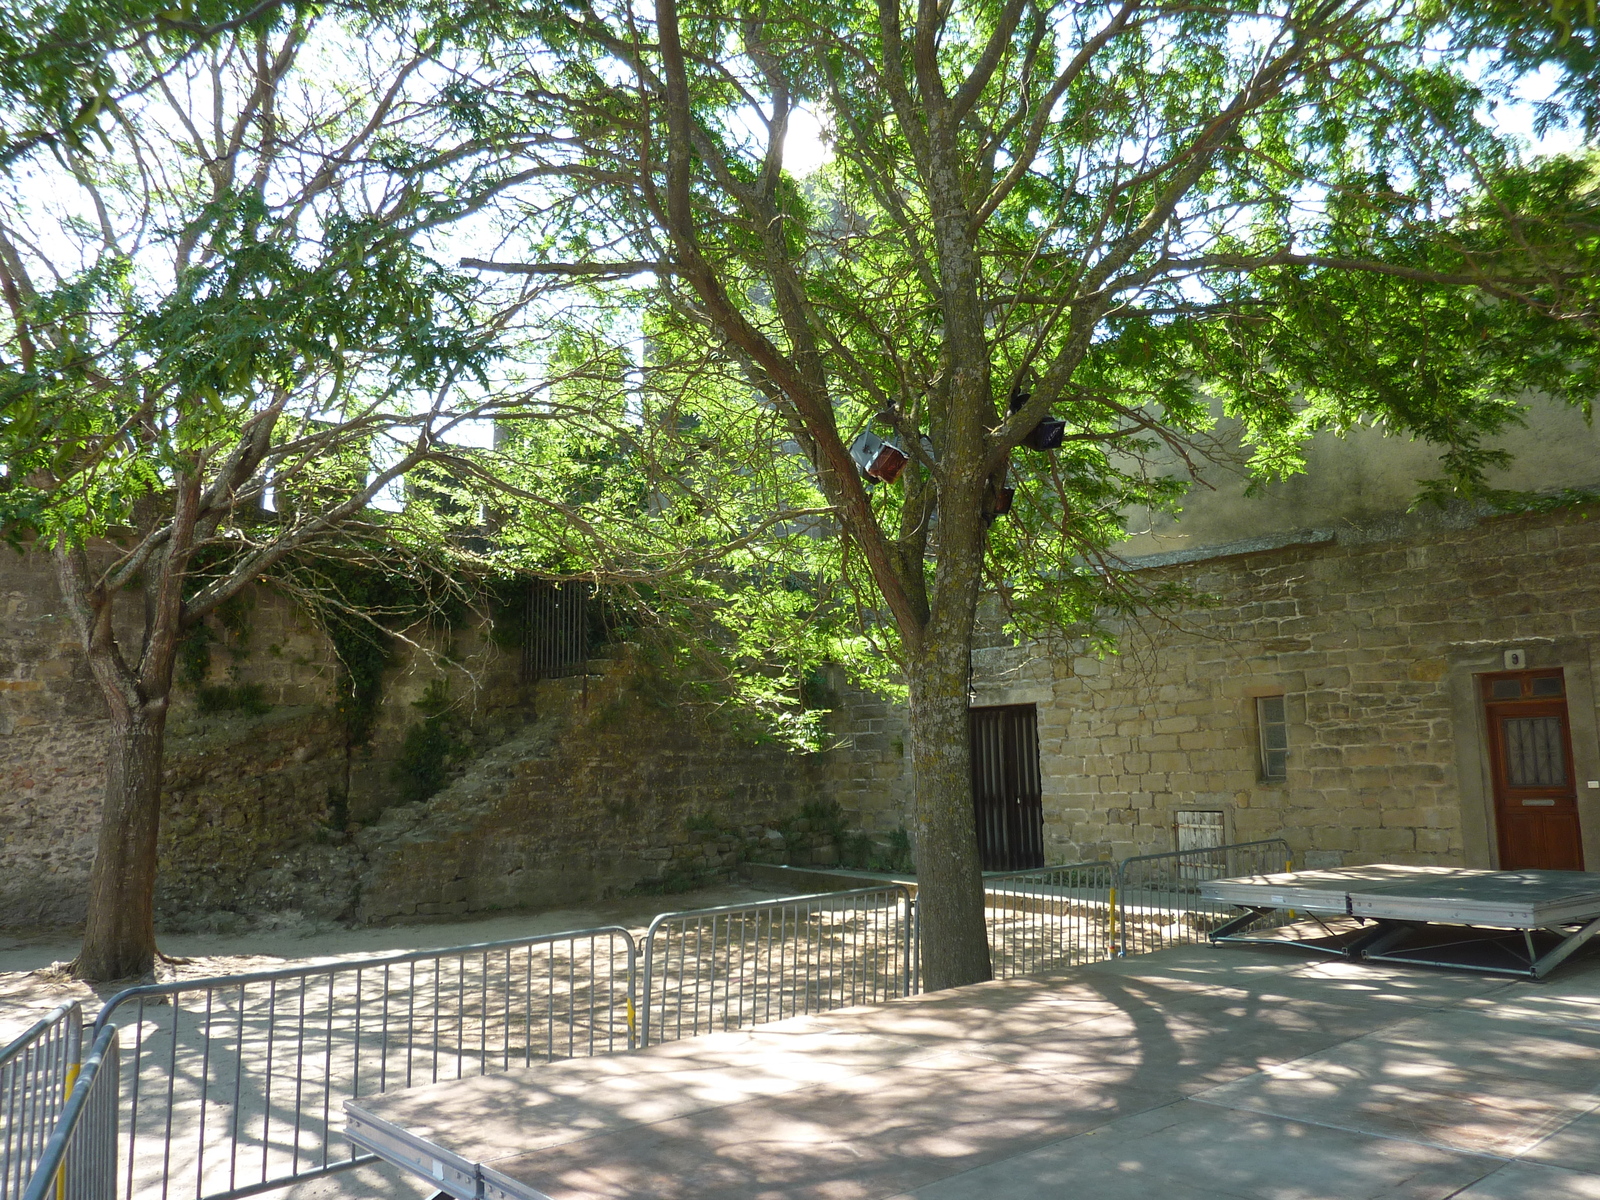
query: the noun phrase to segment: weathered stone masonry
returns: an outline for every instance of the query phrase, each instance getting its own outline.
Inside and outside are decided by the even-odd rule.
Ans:
[[[271,709],[263,715],[200,714],[181,688],[169,726],[157,912],[162,926],[223,928],[266,915],[314,920],[383,921],[582,902],[643,884],[680,886],[727,867],[752,840],[817,796],[815,758],[747,742],[656,698],[634,660],[594,661],[589,677],[525,687],[516,681],[515,662],[476,623],[453,633],[447,666],[407,652],[388,675],[373,741],[353,748],[329,705],[337,663],[323,634],[283,598],[263,587],[251,597],[249,654],[232,656],[223,642],[212,648],[212,678],[259,685]],[[105,709],[60,602],[51,565],[44,556],[0,552],[0,924],[21,929],[81,921],[104,784]],[[424,803],[398,805],[392,769],[404,729],[419,718],[412,703],[441,675],[465,705],[457,732],[470,756],[447,789]],[[138,644],[131,597],[119,620],[119,636]]]
[[[1217,601],[1122,631],[1122,654],[1105,660],[1039,647],[987,649],[974,655],[977,704],[1037,703],[1048,859],[1063,862],[1172,849],[1177,811],[1222,811],[1230,840],[1285,836],[1304,865],[1375,861],[1491,865],[1493,836],[1473,675],[1502,668],[1504,649],[1524,648],[1530,667],[1565,667],[1587,862],[1600,866],[1600,793],[1581,784],[1600,775],[1593,680],[1600,637],[1600,506],[1541,515],[1389,527],[1381,533],[1351,530],[1330,541],[1159,569]],[[910,793],[902,713],[859,695],[839,725],[849,743],[829,769],[841,803],[866,828],[887,829],[903,822]],[[1277,693],[1286,696],[1290,750],[1287,780],[1272,785],[1259,780],[1254,698]]]
[[[1501,668],[1505,649],[1525,649],[1530,667],[1564,667],[1578,781],[1600,778],[1594,679],[1600,635],[1600,505],[1535,516],[1355,527],[1325,541],[1156,569],[1216,600],[1122,632],[1122,653],[1101,661],[1073,648],[991,646],[975,653],[977,703],[1038,705],[1048,859],[1061,862],[1171,849],[1176,812],[1222,811],[1230,840],[1285,835],[1304,865],[1381,860],[1492,865],[1494,840],[1474,675]],[[268,715],[175,719],[169,749],[161,905],[165,922],[223,922],[238,914],[300,912],[310,918],[381,921],[576,902],[648,881],[684,879],[719,868],[807,801],[836,798],[851,824],[881,838],[906,825],[910,786],[903,709],[880,698],[843,689],[832,754],[799,757],[737,740],[651,701],[627,662],[598,663],[586,697],[581,681],[542,684],[537,697],[520,692],[477,630],[462,634],[478,680],[476,756],[463,776],[429,803],[392,808],[387,761],[430,674],[419,662],[400,666],[387,691],[377,747],[352,754],[326,707],[334,663],[319,632],[266,592],[252,615],[254,650],[246,663],[215,662],[266,688]],[[79,920],[102,789],[104,715],[43,561],[4,554],[0,570],[0,925],[51,925]],[[1259,780],[1255,698],[1276,693],[1286,697],[1290,754],[1284,783]],[[1578,790],[1589,866],[1600,866],[1600,790]],[[341,829],[329,801],[345,795],[351,824]]]

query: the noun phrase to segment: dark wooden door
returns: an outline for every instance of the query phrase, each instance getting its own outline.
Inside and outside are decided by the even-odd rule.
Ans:
[[[1042,791],[1039,768],[1036,706],[1031,704],[970,709],[973,792],[979,852],[984,870],[1024,869],[1043,865]]]
[[[1502,870],[1531,868],[1577,870],[1584,868],[1563,673],[1559,669],[1491,674],[1480,679],[1487,721],[1500,862]]]

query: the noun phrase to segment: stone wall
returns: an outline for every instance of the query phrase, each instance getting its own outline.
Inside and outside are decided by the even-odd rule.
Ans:
[[[48,557],[0,548],[0,922],[45,925],[80,919],[104,781],[104,705],[59,598],[53,568]],[[132,597],[116,612],[119,638],[134,636]]]
[[[203,710],[196,689],[176,685],[168,729],[158,910],[169,922],[250,895],[245,883],[284,848],[313,842],[350,818],[374,820],[392,799],[392,769],[405,729],[419,718],[411,704],[435,678],[447,677],[467,710],[466,739],[493,740],[520,699],[512,663],[489,642],[481,623],[469,623],[448,640],[411,630],[423,648],[399,646],[371,741],[352,747],[330,706],[338,662],[324,633],[296,606],[268,587],[252,587],[243,596],[234,633],[212,619],[207,683],[251,687],[268,711],[258,715]],[[80,922],[102,801],[108,724],[103,701],[67,617],[48,555],[0,550],[0,925],[17,928]],[[139,597],[129,594],[116,607],[116,629],[123,645],[139,645]]]
[[[626,655],[586,681],[553,681],[540,685],[538,723],[483,757],[466,777],[427,803],[395,809],[354,839],[365,859],[352,914],[367,922],[579,903],[638,888],[678,891],[725,872],[817,795],[818,758],[749,739],[723,728],[713,714],[664,696],[638,662]]]
[[[1543,515],[1452,521],[1410,518],[1367,529],[1348,528],[1333,540],[1152,571],[1215,599],[1120,631],[1121,653],[1101,661],[1072,646],[984,649],[974,654],[978,704],[1037,703],[1048,862],[1065,862],[1171,850],[1178,811],[1221,811],[1231,841],[1284,835],[1305,865],[1374,861],[1491,865],[1495,852],[1473,675],[1503,668],[1503,650],[1522,647],[1531,666],[1565,668],[1588,863],[1600,865],[1600,792],[1582,785],[1600,775],[1594,678],[1600,635],[1600,508],[1592,506]],[[856,693],[840,713],[842,748],[829,768],[830,784],[851,819],[872,830],[907,823],[910,786],[903,711]],[[1286,698],[1290,748],[1286,781],[1268,784],[1259,778],[1256,697],[1281,694]]]
[[[320,632],[265,589],[255,597],[250,652],[238,657],[219,641],[213,670],[263,687],[273,707],[262,716],[203,715],[182,695],[171,726],[159,910],[165,925],[222,925],[276,912],[330,920],[380,921],[576,903],[639,886],[672,890],[747,857],[794,857],[771,837],[805,805],[836,799],[850,825],[880,844],[911,822],[904,709],[840,684],[836,750],[809,757],[746,741],[679,701],[640,661],[593,663],[590,677],[523,689],[481,625],[457,631],[445,666],[423,654],[405,657],[392,673],[374,744],[350,747],[327,705],[335,665]],[[1490,865],[1495,854],[1473,675],[1500,668],[1504,649],[1523,648],[1531,665],[1565,668],[1579,780],[1600,778],[1593,662],[1600,632],[1600,509],[1480,521],[1407,521],[1345,531],[1336,539],[1158,569],[1214,600],[1121,631],[1122,653],[1099,660],[1074,647],[988,645],[974,654],[978,703],[1038,705],[1047,858],[1061,862],[1172,849],[1179,811],[1222,812],[1230,840],[1285,835],[1303,864],[1386,860]],[[6,554],[0,585],[0,925],[65,925],[80,919],[103,782],[104,715],[43,563]],[[459,735],[472,755],[443,792],[424,803],[396,805],[392,761],[417,697],[442,670],[463,702]],[[1289,718],[1289,776],[1279,784],[1259,779],[1255,699],[1283,694]],[[1579,789],[1589,864],[1600,864],[1600,790]]]
[[[282,596],[263,586],[246,597],[244,640],[219,628],[210,650],[212,680],[259,687],[269,709],[260,715],[200,711],[194,691],[178,688],[169,722],[157,910],[163,928],[230,928],[259,919],[379,921],[575,903],[640,886],[673,890],[723,870],[747,853],[798,861],[809,848],[772,843],[773,826],[792,828],[798,808],[816,798],[817,760],[739,738],[683,704],[636,659],[596,661],[587,677],[522,686],[513,660],[476,619],[447,634],[411,630],[420,647],[397,652],[371,742],[351,746],[331,703],[337,663],[322,632]],[[0,569],[0,927],[68,926],[81,920],[104,786],[105,708],[64,613],[48,559],[1,552]],[[463,756],[444,791],[422,803],[399,804],[394,768],[404,733],[421,718],[413,703],[441,677],[458,703],[450,734]],[[138,644],[133,597],[119,614],[119,636]]]

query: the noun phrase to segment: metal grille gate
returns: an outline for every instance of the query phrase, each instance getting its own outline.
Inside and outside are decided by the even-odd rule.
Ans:
[[[522,672],[525,682],[581,674],[588,657],[588,632],[587,605],[592,585],[581,581],[550,582],[538,580],[529,587],[524,629]]]
[[[1044,865],[1041,779],[1039,770],[1036,705],[1030,704],[970,709],[973,793],[980,859],[984,870],[1001,871],[1035,868]]]

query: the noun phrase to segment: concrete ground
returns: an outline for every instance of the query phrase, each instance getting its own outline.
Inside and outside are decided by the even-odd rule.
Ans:
[[[433,1140],[519,1185],[554,1196],[766,1200],[1023,1200],[1077,1195],[1095,1200],[1365,1200],[1378,1197],[1483,1200],[1600,1200],[1600,953],[1586,954],[1544,983],[1302,957],[1282,949],[1190,947],[1079,968],[1061,977],[1005,981],[654,1047],[638,1054],[580,1060],[372,1098],[362,1106],[383,1121]],[[387,1166],[317,1183],[318,1194],[430,1192],[423,1180]]]

